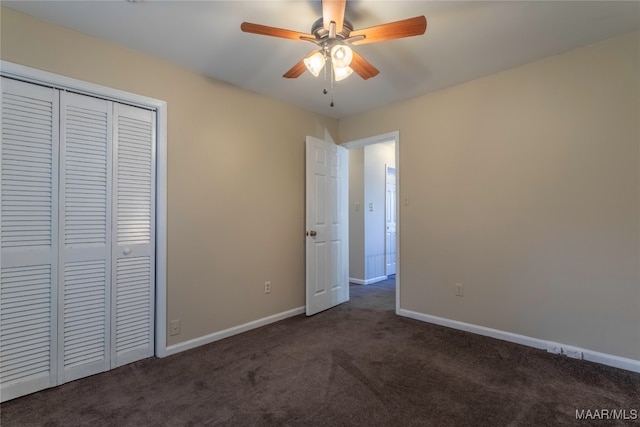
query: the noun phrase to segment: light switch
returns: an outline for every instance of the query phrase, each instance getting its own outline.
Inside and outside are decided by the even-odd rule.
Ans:
[[[172,336],[181,334],[180,333],[180,320],[178,319],[170,322],[170,335]]]
[[[355,203],[355,212],[359,212],[361,207],[360,203]]]
[[[409,206],[410,202],[409,200],[409,196],[403,196],[402,199],[402,205],[407,206]]]
[[[372,212],[374,211],[374,205],[373,203],[369,203],[369,211]]]

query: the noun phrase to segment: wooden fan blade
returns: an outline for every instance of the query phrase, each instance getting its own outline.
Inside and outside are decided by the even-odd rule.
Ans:
[[[283,73],[283,77],[288,78],[296,78],[303,74],[307,69],[304,60],[310,57],[317,52],[319,50],[315,50],[310,53],[302,60],[301,60],[297,63],[289,70],[284,74]]]
[[[315,39],[315,36],[311,34],[297,32],[295,31],[268,26],[246,22],[241,23],[241,30],[244,32],[275,37],[283,38],[287,39],[300,40],[304,37],[305,38],[310,38]]]
[[[336,32],[338,33],[342,32],[344,19],[346,3],[346,0],[322,0],[323,20],[323,26],[328,32],[331,22],[335,22],[336,26]]]
[[[361,56],[357,52],[353,51],[353,58],[350,64],[350,66],[353,70],[356,73],[365,80],[374,77],[379,74],[379,70],[377,69]]]
[[[383,41],[392,39],[408,37],[425,34],[427,23],[425,16],[420,16],[371,27],[364,29],[350,32],[349,37],[362,36],[366,37],[362,40],[354,41],[352,45],[359,45]]]

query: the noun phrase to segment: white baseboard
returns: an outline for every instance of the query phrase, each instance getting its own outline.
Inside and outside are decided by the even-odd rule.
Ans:
[[[386,276],[381,276],[365,280],[353,278],[349,278],[349,282],[362,285],[367,285],[375,283],[382,281],[387,280],[388,277],[385,275]]]
[[[618,368],[634,372],[640,373],[640,360],[630,359],[586,349],[526,336],[504,331],[467,323],[402,309],[397,310],[398,315],[430,323],[452,328],[519,344],[535,348],[546,350],[552,347],[559,348],[568,348],[574,351],[581,351],[584,360]]]
[[[204,345],[257,328],[304,313],[306,308],[303,306],[253,321],[204,336],[173,345],[167,347],[166,352],[167,356],[175,354]]]

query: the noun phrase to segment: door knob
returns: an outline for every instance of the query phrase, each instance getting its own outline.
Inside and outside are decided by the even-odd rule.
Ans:
[[[126,248],[123,250],[123,254],[125,255],[129,255],[131,253],[131,249],[130,248]]]
[[[307,234],[307,236],[315,237],[317,234],[317,232],[312,230],[313,231],[309,231],[305,234]]]

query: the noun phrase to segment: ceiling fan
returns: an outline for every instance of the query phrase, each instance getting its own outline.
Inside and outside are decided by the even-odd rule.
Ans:
[[[289,78],[297,78],[307,70],[317,77],[327,62],[331,62],[332,76],[332,82],[342,80],[354,72],[365,80],[377,75],[380,71],[350,47],[393,39],[422,35],[426,31],[427,23],[425,16],[420,16],[375,26],[356,31],[348,20],[344,19],[346,0],[322,0],[322,7],[323,16],[314,23],[310,34],[246,22],[241,23],[241,28],[243,32],[282,38],[305,41],[315,44],[317,48],[287,71],[282,77]]]

